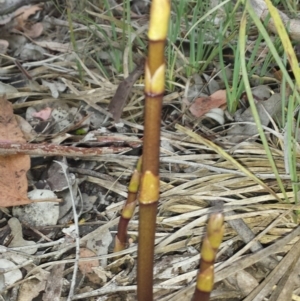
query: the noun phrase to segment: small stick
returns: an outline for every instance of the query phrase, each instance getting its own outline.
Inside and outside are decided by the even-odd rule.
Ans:
[[[0,142],[0,155],[6,155],[25,154],[33,156],[56,156],[77,157],[81,158],[83,157],[98,156],[110,154],[125,152],[132,149],[128,147],[112,147],[90,148],[78,147],[57,145],[55,144],[40,144],[22,143]]]

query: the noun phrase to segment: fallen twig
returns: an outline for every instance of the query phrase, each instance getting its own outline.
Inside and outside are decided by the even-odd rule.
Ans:
[[[128,147],[115,147],[87,148],[81,147],[65,146],[53,144],[40,144],[22,143],[18,143],[0,142],[0,155],[5,155],[24,154],[38,156],[58,156],[75,157],[79,157],[100,156],[106,154],[110,154],[126,152],[132,149]]]

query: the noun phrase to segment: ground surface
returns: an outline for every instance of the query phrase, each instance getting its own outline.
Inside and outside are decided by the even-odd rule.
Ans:
[[[0,289],[2,300],[135,300],[138,208],[129,226],[128,248],[115,256],[112,252],[120,211],[127,196],[127,185],[143,148],[143,61],[147,51],[147,33],[149,6],[142,1],[125,4],[112,1],[69,3],[44,3],[21,9],[22,2],[3,2],[0,23],[0,92],[1,96],[0,117],[1,191],[0,233],[1,251],[0,265],[6,273],[0,277]],[[246,54],[251,87],[258,114],[265,131],[268,149],[262,143],[249,105],[251,101],[245,92],[245,82],[237,68],[239,52],[237,33],[243,7],[239,7],[224,40],[220,40],[220,32],[228,17],[228,7],[223,7],[195,27],[194,31],[188,32],[199,18],[195,11],[202,15],[211,9],[188,1],[173,1],[172,23],[166,48],[167,80],[163,106],[161,141],[161,194],[157,219],[154,279],[156,300],[190,300],[199,263],[199,250],[208,215],[223,206],[226,221],[224,240],[218,253],[213,300],[299,300],[299,231],[297,209],[298,175],[297,98],[283,80],[266,42],[251,22],[247,28]],[[180,20],[178,33],[174,35],[176,20]],[[278,37],[270,33],[273,42],[278,44]],[[285,100],[295,103],[292,109]],[[205,36],[198,28],[205,28]],[[235,34],[231,41],[229,33]]]

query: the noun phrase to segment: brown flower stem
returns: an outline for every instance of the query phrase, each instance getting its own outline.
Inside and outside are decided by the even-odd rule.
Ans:
[[[223,238],[224,228],[223,224],[224,222],[224,215],[221,213],[212,214],[208,222],[207,228],[207,232],[202,244],[201,251],[201,256],[199,272],[197,276],[196,288],[193,296],[192,301],[208,301],[210,296],[211,291],[213,290],[214,280],[214,264],[217,252]]]
[[[161,116],[162,100],[164,92],[165,78],[165,70],[164,51],[170,13],[170,0],[153,0],[151,5],[149,29],[148,35],[149,39],[149,45],[148,58],[145,64],[145,109],[144,138],[142,168],[141,185],[139,200],[140,211],[139,212],[139,233],[138,256],[137,279],[137,297],[138,301],[153,301],[153,274],[154,244],[157,208],[159,196],[159,156]]]
[[[122,213],[119,222],[117,235],[115,236],[115,240],[114,253],[125,249],[127,241],[127,232],[128,224],[134,213],[137,201],[137,195],[139,187],[140,182],[141,164],[141,157],[138,161],[137,166],[135,170],[132,175],[131,180],[128,187],[128,196],[125,204],[122,210]]]

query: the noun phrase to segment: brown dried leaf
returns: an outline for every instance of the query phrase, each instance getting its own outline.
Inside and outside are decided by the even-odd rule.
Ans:
[[[144,64],[141,62],[129,75],[129,76],[120,83],[110,103],[108,108],[110,113],[112,114],[115,122],[118,123],[120,119],[123,110],[129,95],[132,89],[134,84],[144,72]]]
[[[65,43],[65,44],[57,42],[49,41],[35,41],[35,44],[53,51],[61,52],[62,53],[66,53],[72,51],[73,48],[72,47],[71,43]]]
[[[44,28],[42,23],[39,22],[32,25],[28,26],[25,28],[24,29],[25,34],[30,37],[32,38],[36,38],[40,36],[43,32]]]
[[[37,5],[32,5],[34,6],[25,6],[21,7],[14,12],[14,14],[18,23],[15,27],[15,28],[19,30],[23,30],[29,17],[37,12],[38,11],[43,9],[41,7]]]
[[[25,143],[26,141],[22,132],[19,127],[13,112],[12,104],[8,101],[7,102],[6,97],[0,97],[0,138],[1,142],[12,142]]]
[[[189,109],[192,114],[197,118],[202,116],[214,108],[218,108],[226,104],[226,90],[219,90],[215,92],[210,96],[208,97],[200,97],[195,100],[191,105]]]
[[[16,120],[18,123],[18,125],[22,132],[27,142],[28,141],[33,141],[37,134],[28,121],[26,121],[23,117],[19,115],[15,115]]]
[[[13,206],[17,206],[31,203],[32,201],[27,198],[27,181],[26,174],[30,167],[30,159],[28,155],[18,154],[20,155],[0,156],[0,172],[1,176],[0,183],[0,206],[5,207]]]
[[[18,154],[16,155],[0,156],[0,172],[1,176],[0,181],[0,206],[5,207],[22,205],[33,202],[27,198],[27,187],[28,187],[26,174],[30,167],[30,158],[28,155]],[[7,101],[5,97],[0,97],[0,142],[13,142],[22,143],[26,142],[22,132],[19,127],[14,115],[11,103]]]
[[[84,275],[91,281],[94,283],[95,283],[99,282],[99,278],[95,273],[93,270],[93,267],[98,267],[99,265],[99,260],[94,259],[96,260],[84,261],[80,261],[79,264],[79,269],[82,273]],[[86,258],[88,257],[92,257],[96,256],[96,253],[87,248],[81,248],[80,251],[80,255],[81,259],[82,257]]]
[[[38,11],[43,9],[41,7],[37,5],[32,5],[34,6],[25,6],[21,7],[14,12],[15,17],[16,15],[16,20],[17,24],[14,25],[14,28],[21,31],[25,32],[28,36],[34,38],[38,37],[42,34],[43,30],[43,26],[42,23],[31,24],[33,23],[27,21],[30,16],[34,14]]]
[[[9,45],[8,41],[1,39],[0,40],[0,54],[5,54]]]
[[[56,301],[61,300],[61,294],[64,281],[63,280],[63,274],[65,266],[65,264],[58,264],[60,265],[55,265],[53,266],[46,285],[45,292],[42,299],[44,301]]]

